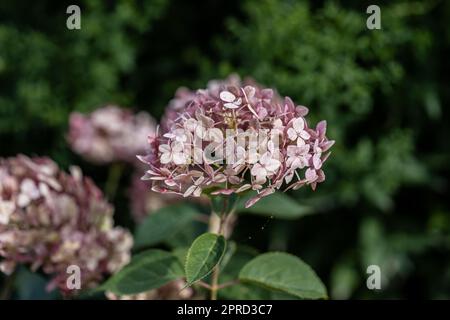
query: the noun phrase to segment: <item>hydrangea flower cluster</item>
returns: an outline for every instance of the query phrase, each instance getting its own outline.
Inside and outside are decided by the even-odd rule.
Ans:
[[[305,118],[308,113],[307,107],[295,105],[289,97],[283,99],[270,88],[264,88],[256,84],[230,83],[226,81],[209,85],[207,89],[199,90],[194,93],[182,92],[171,102],[158,135],[149,137],[150,151],[148,155],[138,157],[150,167],[142,179],[153,181],[152,190],[163,193],[174,193],[185,197],[192,196],[197,197],[206,192],[216,195],[228,195],[254,189],[258,194],[246,203],[247,208],[277,190],[297,189],[308,184],[315,190],[317,184],[326,180],[322,167],[329,155],[328,151],[334,143],[326,137],[326,121],[320,121],[315,128],[310,128]]]
[[[145,152],[147,145],[146,136],[155,133],[156,124],[153,118],[148,114],[144,112],[134,114],[129,110],[112,105],[97,109],[90,114],[85,115],[75,112],[71,114],[69,128],[68,140],[73,150],[89,161],[100,164],[110,163],[118,161],[134,163],[136,159],[135,155]]]
[[[185,87],[181,87],[177,89],[177,90],[173,99],[169,103],[166,108],[160,124],[162,131],[165,132],[169,131],[174,124],[178,119],[180,115],[183,111],[186,105],[194,99],[196,95],[196,91],[189,89]],[[251,78],[247,78],[243,82],[237,74],[233,74],[223,80],[212,80],[207,83],[207,90],[213,94],[218,95],[221,89],[226,86],[258,85]]]
[[[82,288],[90,287],[100,282],[106,274],[112,274],[129,262],[132,238],[128,232],[119,227],[113,227],[113,208],[105,200],[101,192],[90,179],[83,177],[81,171],[75,167],[71,168],[71,175],[61,171],[55,163],[47,158],[30,158],[20,155],[14,158],[0,159],[0,255],[3,259],[0,264],[0,270],[7,274],[12,273],[18,263],[29,264],[32,270],[39,269],[52,277],[47,289],[59,288],[63,293],[70,293],[66,285],[68,265],[76,265],[80,268]]]

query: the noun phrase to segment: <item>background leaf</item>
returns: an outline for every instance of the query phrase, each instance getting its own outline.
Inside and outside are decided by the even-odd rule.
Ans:
[[[211,233],[205,233],[197,238],[193,243],[189,250],[187,255],[185,269],[187,281],[189,285],[207,276],[220,261],[225,251],[226,246],[226,242],[223,236]]]
[[[296,296],[303,299],[310,299],[327,298],[326,288],[321,281],[310,267],[299,258],[290,254],[278,252],[261,254],[252,260],[244,266],[239,275],[239,279],[244,282],[248,282]]]
[[[49,300],[56,299],[60,298],[60,293],[56,290],[52,290],[50,293],[46,288],[49,281],[37,273],[34,273],[22,266],[17,272],[15,282],[17,298],[21,300]]]
[[[142,224],[138,225],[135,235],[135,247],[139,248],[154,245],[167,239],[168,235],[176,234],[179,231],[190,222],[199,213],[196,209],[187,204],[178,204],[165,207],[151,214],[144,220]]]
[[[267,216],[271,216],[276,218],[287,219],[296,219],[302,216],[310,214],[314,211],[312,208],[308,206],[301,205],[287,195],[287,194],[280,192],[276,192],[276,193],[261,199],[256,204],[249,208],[245,208],[245,203],[249,198],[254,196],[253,192],[249,194],[240,199],[237,207],[237,211],[243,213],[249,213]]]
[[[162,250],[152,249],[134,256],[130,264],[126,266],[120,271],[106,282],[101,288],[103,290],[108,290],[120,295],[129,294],[134,294],[158,288],[169,282],[183,277],[184,273],[181,265],[177,257],[171,253]]]
[[[163,241],[164,245],[166,245],[173,249],[181,247],[185,247],[189,248],[189,247],[196,238],[207,231],[207,225],[205,222],[193,220],[186,224],[179,230],[173,234],[168,235]],[[184,265],[185,260],[183,260]]]

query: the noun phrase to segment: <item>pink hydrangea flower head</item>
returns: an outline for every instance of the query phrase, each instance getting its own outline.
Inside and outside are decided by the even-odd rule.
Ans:
[[[56,287],[66,294],[72,293],[66,286],[68,266],[75,265],[80,268],[82,289],[97,285],[105,275],[114,273],[129,261],[132,238],[128,232],[119,227],[113,227],[113,207],[104,199],[100,190],[74,166],[69,174],[61,171],[55,163],[47,158],[30,158],[20,155],[12,158],[0,159],[0,255],[3,259],[0,264],[0,270],[10,274],[18,264],[27,264],[34,270],[40,269],[51,277],[48,288],[52,289]]]
[[[326,138],[326,122],[321,120],[314,129],[310,127],[306,118],[308,111],[306,107],[295,104],[289,97],[281,98],[275,90],[253,83],[243,83],[238,80],[226,80],[193,92],[183,91],[183,97],[173,99],[162,124],[160,135],[150,137],[150,154],[139,159],[148,165],[148,169],[143,179],[152,181],[153,191],[177,194],[187,197],[197,197],[205,193],[228,195],[253,189],[258,194],[245,204],[249,207],[263,197],[267,196],[278,190],[296,189],[309,184],[314,190],[317,184],[325,180],[323,165],[329,155],[329,150],[335,142]]]

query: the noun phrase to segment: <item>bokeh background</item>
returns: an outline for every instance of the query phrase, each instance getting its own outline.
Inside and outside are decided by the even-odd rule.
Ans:
[[[312,213],[294,221],[252,216],[241,216],[234,238],[261,250],[285,250],[301,257],[315,269],[328,288],[331,298],[341,299],[418,298],[450,298],[450,204],[448,194],[450,151],[448,119],[450,96],[450,1],[361,1],[203,0],[190,2],[182,0],[70,1],[0,1],[0,157],[24,153],[28,155],[49,155],[64,168],[76,163],[102,187],[110,168],[89,164],[71,151],[66,141],[69,114],[73,111],[89,112],[107,103],[114,103],[137,110],[144,110],[159,118],[178,87],[203,88],[210,79],[224,78],[232,73],[251,77],[310,108],[310,121],[328,120],[328,137],[337,141],[326,167],[327,180],[314,192],[307,188],[288,194],[298,203],[312,208]],[[43,289],[44,280],[33,274],[24,272],[17,280],[17,298],[51,298]],[[133,229],[125,196],[131,172],[125,172],[115,201],[117,222]],[[382,272],[382,290],[372,291],[366,288],[366,267],[372,264],[380,265]],[[81,6],[81,30],[68,30],[66,9],[71,3]],[[381,7],[381,30],[368,30],[366,8],[371,3]]]

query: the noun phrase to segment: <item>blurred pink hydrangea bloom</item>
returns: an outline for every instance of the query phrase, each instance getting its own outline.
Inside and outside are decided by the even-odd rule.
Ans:
[[[147,136],[155,133],[156,124],[153,118],[148,114],[144,112],[134,114],[129,110],[112,105],[109,105],[98,109],[89,114],[85,115],[75,112],[71,114],[70,118],[68,140],[73,150],[87,160],[95,163],[102,164],[120,161],[134,163],[136,160],[136,155],[145,152],[147,145]]]
[[[326,121],[320,121],[314,129],[309,126],[306,119],[308,112],[307,107],[295,105],[289,97],[283,99],[272,89],[263,87],[251,81],[241,83],[238,78],[230,78],[223,82],[217,81],[209,83],[207,88],[193,92],[181,90],[170,104],[161,124],[161,133],[149,136],[150,153],[138,158],[150,167],[142,179],[152,181],[152,190],[162,193],[178,194],[186,197],[191,196],[198,197],[207,190],[213,195],[239,193],[249,190],[255,190],[258,194],[246,203],[247,208],[263,197],[267,196],[278,190],[296,189],[309,184],[314,190],[317,184],[326,180],[322,167],[329,155],[329,150],[334,143],[326,137]]]
[[[119,227],[113,227],[113,208],[105,200],[101,192],[90,179],[83,177],[81,171],[75,167],[71,168],[71,175],[61,171],[55,163],[47,158],[30,158],[20,155],[13,158],[0,159],[0,255],[3,259],[0,264],[1,271],[8,274],[14,271],[17,264],[29,264],[32,270],[39,269],[52,277],[48,285],[49,290],[58,287],[64,294],[71,294],[66,285],[68,265],[76,265],[80,268],[82,289],[93,286],[100,282],[106,274],[112,274],[129,262],[132,238],[128,232]]]

